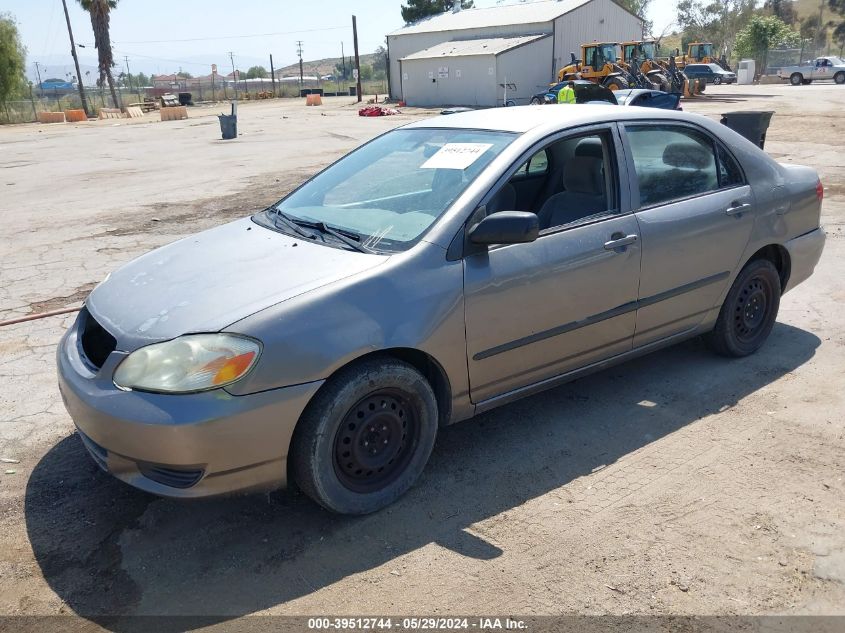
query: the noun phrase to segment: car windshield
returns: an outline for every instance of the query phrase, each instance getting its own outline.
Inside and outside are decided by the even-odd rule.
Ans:
[[[709,68],[715,73],[719,74],[725,71],[721,68],[721,67],[714,63],[710,64],[709,63]]]
[[[845,65],[845,63],[841,58],[837,57],[830,57],[828,58],[833,65],[838,66]]]
[[[517,136],[511,133],[479,130],[419,128],[394,130],[357,149],[329,167],[270,209],[267,216],[270,221],[274,209],[280,209],[289,219],[317,223],[360,236],[362,245],[370,249],[403,250],[411,245],[458,197],[479,174]]]

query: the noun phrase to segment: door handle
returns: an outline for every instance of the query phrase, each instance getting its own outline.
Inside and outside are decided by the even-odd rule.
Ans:
[[[638,238],[637,234],[625,235],[621,233],[614,233],[611,237],[610,241],[605,242],[603,246],[605,250],[613,250],[623,248],[636,242]]]
[[[724,211],[728,215],[738,215],[747,211],[753,206],[749,203],[741,203],[734,202]]]

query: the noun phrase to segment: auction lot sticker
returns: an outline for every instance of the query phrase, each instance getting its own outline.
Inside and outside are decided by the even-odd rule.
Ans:
[[[448,143],[444,145],[421,166],[421,168],[430,169],[444,168],[445,169],[457,169],[464,170],[482,156],[485,151],[492,147],[492,144],[480,143]]]

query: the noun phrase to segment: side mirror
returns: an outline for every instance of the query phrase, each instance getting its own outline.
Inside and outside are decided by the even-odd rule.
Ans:
[[[526,243],[535,241],[539,233],[539,219],[535,213],[516,211],[500,211],[487,216],[469,230],[468,235],[470,242],[483,245]]]

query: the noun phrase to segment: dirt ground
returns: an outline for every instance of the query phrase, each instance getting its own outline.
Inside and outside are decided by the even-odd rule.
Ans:
[[[0,464],[0,615],[79,615],[180,614],[219,616],[225,622],[250,614],[845,614],[845,339],[845,239],[845,87],[815,84],[811,86],[710,86],[704,99],[683,104],[686,110],[711,115],[742,109],[775,110],[765,149],[782,161],[814,165],[825,183],[824,222],[829,241],[815,276],[783,299],[778,323],[762,352],[737,362],[716,358],[694,340],[444,429],[421,482],[393,507],[369,517],[343,518],[329,515],[302,496],[285,492],[191,503],[162,500],[134,490],[99,472],[85,453],[60,400],[55,380],[54,346],[74,315],[55,317],[0,328],[0,456],[13,462]],[[0,320],[77,304],[112,268],[155,247],[261,208],[325,164],[375,134],[432,112],[409,109],[398,117],[360,119],[349,99],[337,98],[316,109],[292,101],[241,105],[238,141],[220,141],[215,109],[193,110],[188,121],[160,123],[152,115],[142,120],[0,128]],[[67,626],[87,631],[99,628],[80,618]]]

